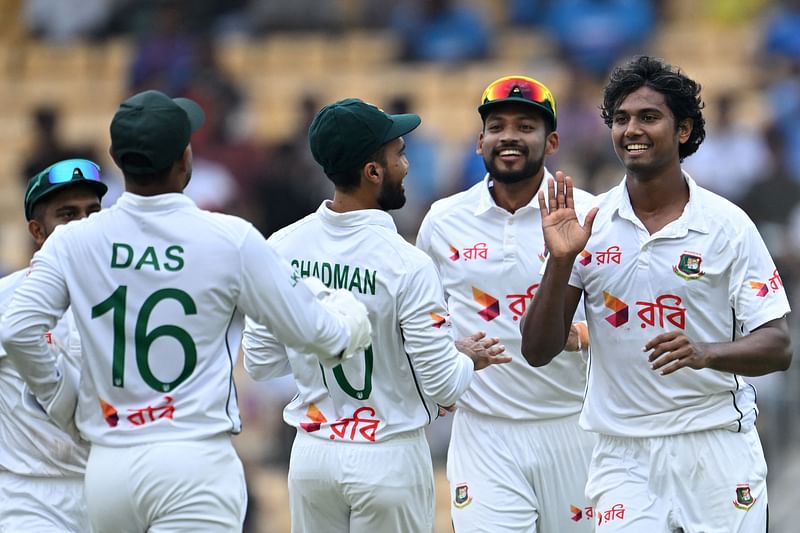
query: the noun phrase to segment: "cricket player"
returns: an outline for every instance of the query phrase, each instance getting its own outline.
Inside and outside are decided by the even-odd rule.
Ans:
[[[520,356],[519,320],[536,294],[546,251],[541,233],[539,209],[535,197],[551,176],[543,162],[558,149],[556,101],[551,91],[541,82],[526,76],[506,76],[492,82],[484,91],[478,109],[483,124],[476,149],[488,171],[484,179],[467,190],[434,203],[421,224],[416,245],[432,257],[442,279],[457,336],[480,328],[499,338],[514,361],[480,372],[456,406],[447,461],[452,520],[456,533],[475,532],[566,533],[592,531],[594,514],[583,496],[594,437],[577,426],[585,385],[586,362],[581,351],[588,341],[583,324],[576,325],[567,350],[554,365],[539,369],[530,367]],[[575,191],[576,202],[587,210],[594,196],[583,191]]]
[[[749,533],[768,531],[767,468],[755,424],[757,413],[755,389],[742,378],[786,369],[793,358],[786,316],[790,310],[782,280],[754,224],[739,207],[700,186],[680,168],[682,160],[697,151],[705,136],[699,85],[675,67],[643,55],[614,70],[605,89],[601,114],[611,130],[612,144],[627,173],[620,184],[602,196],[581,225],[575,215],[572,179],[560,172],[539,195],[544,237],[550,255],[542,283],[523,323],[523,354],[532,365],[547,365],[560,351],[582,293],[591,338],[589,383],[580,425],[599,434],[590,469],[586,492],[593,504],[598,532],[699,533]]]
[[[0,531],[7,533],[58,531],[83,533],[91,530],[83,489],[83,478],[88,452],[88,443],[75,441],[49,419],[7,357],[4,350],[0,350],[0,478]],[[28,183],[24,198],[24,209],[29,231],[38,249],[59,225],[84,218],[100,210],[102,198],[108,187],[102,182],[98,165],[89,160],[71,159],[56,163],[33,176]],[[70,333],[74,334],[71,311],[67,312],[45,336],[46,343],[71,371],[78,372],[80,352],[70,349]],[[13,293],[30,272],[25,268],[0,279],[0,315],[4,311]]]
[[[243,340],[245,368],[256,380],[293,373],[300,392],[284,410],[284,421],[297,428],[289,469],[289,491],[293,533],[370,533],[379,532],[430,533],[433,529],[435,506],[431,455],[423,430],[437,417],[438,405],[451,406],[467,388],[475,371],[491,364],[509,362],[495,339],[488,339],[484,349],[461,354],[454,346],[438,276],[430,259],[399,235],[387,210],[398,209],[405,204],[403,181],[409,169],[403,137],[421,123],[416,114],[390,115],[358,99],[345,99],[321,108],[309,128],[311,153],[335,185],[334,200],[323,202],[316,212],[274,234],[269,241],[304,276],[315,276],[330,288],[346,288],[367,306],[373,326],[372,345],[335,368],[322,368],[308,351],[284,347],[263,327],[248,321]]]
[[[92,444],[84,481],[90,519],[95,532],[231,532],[242,528],[246,498],[243,468],[230,440],[241,428],[233,378],[244,312],[269,328],[281,341],[318,357],[322,364],[332,366],[369,345],[370,328],[365,308],[346,291],[335,291],[321,302],[248,222],[234,217],[202,211],[181,192],[191,177],[192,156],[189,136],[203,124],[203,110],[191,99],[172,99],[157,91],[143,91],[122,102],[111,122],[111,155],[124,174],[126,191],[114,206],[83,221],[59,228],[34,257],[30,274],[15,293],[2,320],[2,341],[9,356],[49,416],[64,429],[77,431]],[[47,347],[44,334],[71,303],[83,350],[79,385]]]

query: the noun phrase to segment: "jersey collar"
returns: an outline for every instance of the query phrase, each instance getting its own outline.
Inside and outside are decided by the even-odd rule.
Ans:
[[[493,182],[488,173],[484,177],[483,181],[478,184],[480,191],[479,199],[473,213],[477,216],[481,215],[493,208],[501,209],[497,205],[489,190],[493,187]],[[547,168],[544,168],[544,173],[538,190],[529,203],[525,207],[532,207],[538,210],[539,209],[537,196],[539,191],[544,191],[545,195],[545,201],[548,202],[547,195],[547,187],[548,179],[554,178]]]
[[[152,196],[143,196],[134,194],[126,191],[120,197],[117,202],[120,207],[145,212],[157,212],[186,207],[196,207],[195,202],[185,194],[179,193],[169,193]]]
[[[700,205],[700,195],[702,190],[688,173],[682,170],[684,178],[689,188],[689,200],[682,214],[679,218],[664,229],[669,232],[662,236],[683,236],[690,230],[702,233],[709,233],[707,216]],[[625,176],[615,192],[620,197],[613,204],[617,206],[615,210],[620,217],[635,223],[640,224],[633,210],[626,184],[627,176]]]
[[[341,213],[331,210],[328,206],[329,200],[324,200],[317,210],[318,216],[327,223],[335,226],[344,227],[354,227],[370,225],[376,225],[385,227],[397,233],[396,226],[391,216],[387,212],[377,209],[363,209]]]

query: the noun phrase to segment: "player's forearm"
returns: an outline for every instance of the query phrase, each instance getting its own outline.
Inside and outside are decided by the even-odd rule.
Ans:
[[[523,317],[520,330],[522,334],[521,352],[530,365],[537,367],[546,365],[558,354],[564,349],[569,331],[570,319],[565,321],[565,312],[568,283],[571,271],[571,263],[567,262],[548,261],[546,269],[531,305]]]
[[[792,358],[792,346],[787,324],[785,318],[772,321],[757,329],[750,334],[733,342],[700,344],[701,348],[706,351],[708,360],[708,368],[720,371],[733,373],[745,376],[758,376],[788,369]]]
[[[47,329],[45,325],[26,322],[18,315],[10,313],[3,317],[0,335],[3,346],[10,360],[40,403],[44,405],[52,399],[58,386],[61,376],[56,365],[56,359],[47,346],[45,339]]]
[[[437,403],[441,405],[453,405],[469,387],[474,373],[474,363],[466,354],[456,351],[452,344],[447,351],[440,351],[437,358],[426,363],[415,360],[414,365],[419,377],[424,392]],[[447,357],[441,357],[441,353],[448,353]]]

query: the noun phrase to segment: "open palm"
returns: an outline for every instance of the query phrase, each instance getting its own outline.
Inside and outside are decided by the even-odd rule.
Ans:
[[[548,187],[547,202],[543,191],[539,192],[538,197],[544,238],[546,247],[552,259],[565,259],[570,261],[583,250],[591,234],[592,227],[598,208],[593,208],[587,213],[583,226],[579,222],[574,208],[573,185],[572,178],[558,170],[555,181],[549,180]]]

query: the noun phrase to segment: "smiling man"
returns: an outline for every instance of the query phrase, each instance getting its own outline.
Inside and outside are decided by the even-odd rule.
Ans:
[[[519,321],[538,288],[545,251],[535,195],[551,176],[543,161],[556,152],[559,145],[555,99],[548,87],[527,76],[509,76],[493,81],[484,91],[478,109],[482,122],[476,150],[483,158],[487,173],[483,180],[469,189],[434,203],[421,226],[416,245],[432,257],[442,279],[454,328],[459,336],[479,328],[501,339],[513,362],[480,373],[460,401],[454,418],[447,463],[452,518],[456,533],[475,532],[566,533],[591,531],[593,523],[583,495],[594,437],[577,426],[584,391],[586,364],[580,349],[588,342],[574,333],[564,355],[547,368],[532,368],[521,359]],[[577,190],[575,200],[586,208],[594,197]]]
[[[754,224],[740,208],[699,186],[681,169],[681,162],[697,150],[705,136],[699,85],[676,68],[644,55],[615,70],[605,90],[602,114],[611,131],[613,146],[627,173],[621,184],[599,198],[598,207],[588,213],[582,226],[575,213],[571,178],[560,173],[539,196],[544,238],[551,255],[537,296],[523,321],[523,354],[533,366],[547,365],[560,351],[582,294],[592,343],[589,378],[580,425],[599,434],[586,489],[598,521],[598,531],[641,533],[744,533],[768,531],[766,466],[755,424],[757,413],[754,388],[741,378],[788,369],[792,355],[786,315],[790,310],[781,278]]]
[[[295,266],[301,277],[315,276],[329,287],[346,287],[367,307],[372,325],[371,346],[333,368],[324,368],[302,351],[280,345],[266,327],[248,319],[243,338],[245,369],[257,380],[293,373],[299,392],[284,410],[284,421],[297,428],[289,469],[289,493],[292,531],[338,533],[389,532],[430,533],[433,529],[434,510],[433,471],[424,429],[438,414],[437,404],[451,406],[469,385],[475,371],[508,360],[497,340],[476,334],[468,346],[460,342],[457,352],[450,329],[444,326],[447,313],[438,276],[430,259],[399,235],[388,211],[401,208],[405,202],[403,181],[409,169],[403,136],[413,131],[422,121],[416,114],[390,115],[359,99],[349,98],[328,105],[319,110],[309,128],[309,142],[312,154],[336,188],[333,199],[324,201],[316,212],[273,234],[269,242]]]

